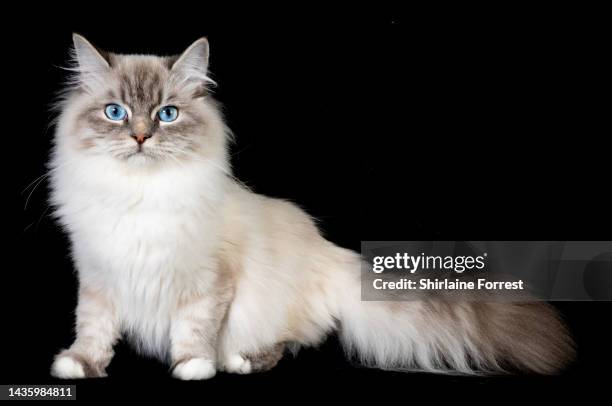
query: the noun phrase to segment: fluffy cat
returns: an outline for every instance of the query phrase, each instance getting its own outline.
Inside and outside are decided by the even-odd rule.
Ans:
[[[366,302],[360,300],[360,256],[323,239],[311,218],[294,204],[254,194],[231,177],[228,156],[229,133],[216,104],[207,91],[209,46],[205,38],[195,42],[179,57],[116,54],[101,52],[80,36],[74,35],[75,74],[61,101],[51,161],[52,201],[56,217],[70,236],[72,253],[79,280],[76,339],[70,348],[57,354],[50,372],[58,378],[103,377],[113,355],[113,346],[121,335],[129,337],[140,350],[170,364],[174,377],[187,380],[212,378],[218,369],[238,374],[267,370],[277,363],[287,347],[311,346],[321,342],[330,332],[337,331],[348,352],[366,364],[387,369],[472,373],[518,370],[546,374],[558,372],[572,357],[573,346],[565,327],[548,304],[534,302],[522,303]]]

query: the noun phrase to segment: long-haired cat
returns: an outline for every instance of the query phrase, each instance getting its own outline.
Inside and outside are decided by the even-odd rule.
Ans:
[[[348,352],[367,365],[390,369],[469,373],[517,370],[546,374],[558,372],[573,356],[572,340],[551,306],[537,302],[518,303],[366,302],[360,300],[360,255],[324,240],[311,218],[292,203],[255,194],[232,178],[228,157],[229,134],[218,107],[206,88],[212,83],[207,73],[209,47],[205,38],[195,42],[179,57],[113,54],[99,51],[81,36],[74,35],[75,74],[62,98],[51,162],[52,200],[57,218],[70,236],[74,262],[78,271],[79,285],[75,342],[56,356],[51,372],[58,378],[104,377],[118,337],[127,336],[142,351],[170,364],[175,377],[186,380],[211,378],[219,370],[235,373],[248,373],[271,369],[279,360],[287,347],[311,346],[321,342],[330,332],[337,331]]]

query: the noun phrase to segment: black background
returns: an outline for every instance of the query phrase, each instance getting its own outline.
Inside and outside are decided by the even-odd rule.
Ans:
[[[54,13],[37,8],[38,21],[25,9],[8,15],[14,25],[4,36],[4,145],[3,168],[6,185],[6,253],[11,259],[3,268],[3,352],[0,383],[33,384],[57,382],[47,375],[54,354],[71,343],[76,284],[66,239],[48,215],[46,181],[33,190],[27,186],[44,173],[53,129],[47,126],[52,117],[48,108],[61,84],[72,32],[78,32],[103,49],[126,53],[178,54],[194,40],[206,34],[211,44],[211,71],[219,85],[214,91],[238,140],[231,151],[235,175],[260,193],[294,200],[319,220],[328,239],[357,251],[361,240],[611,240],[612,232],[610,209],[609,48],[597,10],[448,8],[337,12],[325,9],[236,10],[229,16],[201,7],[170,4],[131,9],[118,3],[75,15],[69,7]],[[126,344],[119,345],[107,379],[78,382],[79,398],[113,398],[119,391],[136,396],[200,395],[204,393],[275,397],[282,386],[304,396],[326,393],[373,400],[395,397],[410,401],[415,394],[477,397],[484,392],[516,394],[535,389],[548,397],[569,390],[580,390],[585,396],[605,384],[611,360],[608,303],[557,303],[577,338],[579,359],[563,376],[549,378],[535,377],[474,378],[392,373],[362,368],[346,361],[334,337],[319,348],[303,350],[296,358],[288,357],[272,372],[250,376],[219,375],[210,382],[183,383],[170,379],[167,367],[134,354]]]

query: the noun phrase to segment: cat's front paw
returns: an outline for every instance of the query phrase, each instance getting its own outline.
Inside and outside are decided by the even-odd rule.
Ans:
[[[175,367],[172,374],[176,378],[183,380],[205,380],[214,377],[216,373],[216,369],[213,361],[203,358],[191,358],[191,359],[181,362]]]
[[[87,378],[106,377],[106,374],[103,368],[90,362],[84,357],[69,351],[64,351],[56,357],[51,368],[51,375],[57,378],[64,379],[80,379]]]
[[[79,362],[69,356],[61,356],[56,359],[53,364],[51,370],[51,375],[57,378],[64,379],[81,379],[86,377],[85,373],[85,369],[83,365]]]

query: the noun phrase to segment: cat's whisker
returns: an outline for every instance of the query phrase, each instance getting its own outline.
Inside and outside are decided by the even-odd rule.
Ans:
[[[47,178],[48,174],[47,176],[43,177],[37,182],[28,195],[25,202],[24,207],[24,211],[27,210],[28,204],[33,194],[39,185],[43,183],[43,181]]]
[[[21,194],[23,194],[35,184],[39,184],[37,183],[39,180],[43,180],[46,178],[50,175],[50,171],[48,171],[38,177],[22,190]]]

